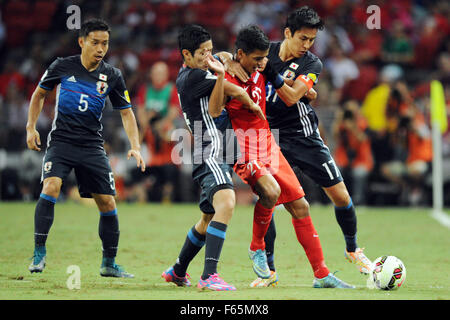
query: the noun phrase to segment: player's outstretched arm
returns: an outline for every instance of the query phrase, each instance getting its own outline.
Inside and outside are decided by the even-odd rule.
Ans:
[[[30,103],[28,114],[28,120],[26,126],[27,138],[27,147],[32,150],[41,151],[40,144],[41,146],[40,136],[36,128],[36,124],[39,116],[43,107],[44,102],[47,95],[49,91],[46,90],[38,86],[33,93],[31,98]]]
[[[137,124],[136,119],[132,110],[132,108],[129,108],[120,110],[122,121],[124,128],[129,140],[131,147],[127,154],[127,159],[134,157],[137,163],[137,167],[140,167],[142,172],[146,171],[145,170],[145,163],[140,153],[140,149],[139,136]]]

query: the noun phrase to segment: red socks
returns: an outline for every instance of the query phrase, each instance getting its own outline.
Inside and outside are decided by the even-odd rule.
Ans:
[[[250,250],[255,251],[259,249],[264,250],[265,246],[264,238],[268,230],[274,209],[275,208],[268,209],[261,205],[259,201],[258,201],[255,206],[254,210],[253,229],[252,241],[250,245]]]
[[[303,247],[310,263],[312,267],[315,277],[320,279],[325,277],[329,274],[329,270],[325,264],[324,259],[323,253],[320,241],[317,233],[315,229],[310,216],[304,218],[298,219],[292,219],[292,223],[294,227],[297,238],[300,243]]]

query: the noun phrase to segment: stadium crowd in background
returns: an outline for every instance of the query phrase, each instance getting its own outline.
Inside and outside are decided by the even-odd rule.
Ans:
[[[272,40],[281,40],[287,12],[304,4],[313,7],[326,22],[325,30],[319,32],[312,50],[324,63],[324,69],[315,88],[318,93],[316,111],[321,122],[321,135],[334,154],[356,203],[370,205],[431,205],[431,167],[432,157],[430,121],[430,80],[440,80],[444,86],[449,116],[450,85],[450,2],[443,0],[381,0],[373,1],[319,0],[229,1],[225,0],[113,1],[80,1],[19,0],[0,3],[0,184],[0,200],[33,200],[39,196],[42,155],[26,149],[25,128],[30,97],[45,69],[55,58],[80,53],[76,44],[77,30],[68,30],[66,23],[68,17],[67,6],[74,4],[81,8],[82,20],[100,16],[112,26],[110,50],[105,60],[122,70],[136,111],[147,155],[148,175],[137,180],[133,172],[134,164],[119,155],[127,151],[127,138],[120,126],[120,119],[110,106],[105,107],[103,121],[107,148],[117,181],[118,199],[124,201],[198,201],[198,187],[192,184],[190,164],[172,164],[167,157],[174,143],[169,141],[171,130],[185,127],[173,84],[182,62],[176,41],[176,34],[185,23],[199,23],[212,33],[215,51],[232,51],[237,31],[242,25],[257,23]],[[47,100],[37,125],[44,146],[52,124],[55,100],[53,95]],[[299,173],[309,201],[326,201],[320,189]],[[366,23],[369,15],[366,10],[369,5],[378,5],[380,9],[380,29],[369,29]],[[443,135],[444,167],[450,162],[450,130]],[[444,170],[445,194],[450,195],[450,170]],[[60,197],[69,197],[71,188],[70,178]],[[448,196],[444,204],[450,204]]]

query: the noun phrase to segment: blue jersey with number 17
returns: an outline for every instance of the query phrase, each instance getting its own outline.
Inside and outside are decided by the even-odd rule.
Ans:
[[[94,71],[90,72],[82,65],[80,55],[63,58],[57,58],[45,72],[38,85],[45,90],[52,90],[57,87],[56,94],[55,115],[50,133],[48,137],[48,147],[54,141],[61,141],[76,145],[96,147],[103,145],[102,131],[103,127],[101,121],[103,110],[108,96],[114,109],[123,109],[131,107],[130,99],[120,70],[103,61],[99,65]]]

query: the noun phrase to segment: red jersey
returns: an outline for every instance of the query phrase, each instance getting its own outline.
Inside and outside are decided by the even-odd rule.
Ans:
[[[258,118],[256,114],[245,108],[241,102],[236,99],[232,99],[226,104],[226,108],[238,141],[240,146],[242,157],[238,162],[249,162],[252,160],[258,160],[264,163],[270,163],[270,158],[279,152],[279,148],[274,139],[271,133],[268,121]],[[233,77],[225,72],[225,79],[234,84],[241,87],[245,90],[255,103],[259,105],[265,116],[266,112],[266,101],[265,78],[259,71],[253,73],[248,81],[244,83],[237,77]]]

